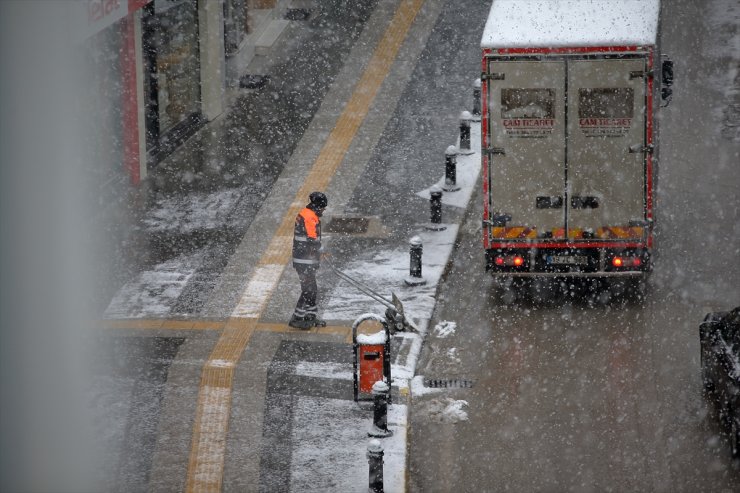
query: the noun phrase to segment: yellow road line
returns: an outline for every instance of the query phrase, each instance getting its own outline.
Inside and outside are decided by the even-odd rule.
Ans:
[[[224,328],[225,324],[225,320],[188,320],[166,319],[111,319],[98,321],[96,326],[106,329],[142,329],[153,330],[157,329],[176,330],[220,330]]]
[[[226,327],[227,320],[182,320],[160,319],[118,319],[98,321],[97,326],[107,329],[158,330],[156,329],[175,330],[186,330],[199,331],[222,330]],[[331,326],[316,328],[306,331],[293,328],[284,323],[270,323],[260,322],[253,327],[256,332],[297,333],[335,334],[345,336],[345,340],[351,344],[351,326]],[[246,323],[244,319],[229,319],[233,327],[240,322]]]
[[[160,329],[166,320],[162,319],[149,320],[147,319],[124,319],[120,320],[103,320],[98,322],[97,326],[109,329]]]
[[[226,438],[230,413],[233,370],[256,327],[260,316],[290,259],[294,219],[311,191],[326,189],[349,148],[396,56],[424,0],[402,0],[393,18],[347,104],[294,200],[286,212],[264,255],[258,264],[242,296],[203,369],[193,432],[186,488],[188,492],[217,492],[221,490]]]

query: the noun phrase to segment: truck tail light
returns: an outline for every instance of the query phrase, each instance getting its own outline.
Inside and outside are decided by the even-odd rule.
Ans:
[[[628,267],[638,267],[642,265],[642,260],[640,257],[624,256],[614,256],[611,262],[613,267],[619,268]]]
[[[522,267],[525,262],[523,257],[519,255],[510,255],[502,254],[504,255],[499,255],[494,258],[494,264],[499,267],[510,266],[518,267]]]

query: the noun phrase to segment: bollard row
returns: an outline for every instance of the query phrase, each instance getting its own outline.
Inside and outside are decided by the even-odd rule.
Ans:
[[[374,492],[384,492],[383,477],[383,458],[384,452],[382,444],[377,438],[383,438],[391,436],[393,432],[388,429],[387,415],[390,392],[390,387],[385,381],[379,380],[373,386],[372,391],[374,398],[374,408],[373,423],[367,435],[374,438],[369,441],[367,449],[367,456],[369,464],[369,491]]]
[[[460,116],[459,135],[459,146],[449,145],[445,151],[445,171],[444,184],[441,188],[435,185],[430,188],[430,224],[425,226],[427,230],[438,231],[446,229],[442,224],[442,200],[443,192],[455,192],[461,189],[457,184],[457,155],[469,155],[474,153],[471,143],[471,121],[481,121],[481,79],[476,79],[473,84],[473,103],[472,114],[468,111],[463,111]],[[411,239],[410,254],[410,270],[409,275],[405,280],[407,285],[413,286],[425,284],[421,275],[421,254],[422,250],[421,241],[417,236]],[[417,239],[419,244],[414,244]]]
[[[461,189],[457,184],[456,167],[458,154],[468,155],[473,153],[471,146],[471,121],[481,121],[481,82],[478,78],[474,83],[472,116],[469,111],[462,111],[460,119],[460,134],[458,147],[450,146],[445,150],[445,180],[444,187],[433,186],[430,190],[430,201],[431,223],[428,229],[439,230],[446,228],[441,226],[442,213],[442,199],[443,191],[453,192]],[[378,438],[384,438],[392,435],[392,431],[388,429],[388,420],[387,416],[390,393],[390,386],[381,379],[372,386],[373,402],[373,423],[367,434],[372,438],[367,444],[368,474],[369,480],[368,487],[370,492],[377,493],[382,493],[384,489],[383,465],[384,449]],[[409,267],[409,275],[405,280],[408,285],[414,286],[427,283],[422,276],[422,263],[423,245],[420,237],[415,236],[410,239],[409,252],[410,256]]]

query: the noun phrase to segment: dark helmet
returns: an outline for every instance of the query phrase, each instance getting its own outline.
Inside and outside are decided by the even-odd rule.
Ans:
[[[318,192],[312,192],[309,197],[310,204],[316,208],[320,209],[327,208],[328,200],[325,194],[317,191]]]

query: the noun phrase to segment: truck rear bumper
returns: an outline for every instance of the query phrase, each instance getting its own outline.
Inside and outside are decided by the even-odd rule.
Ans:
[[[607,277],[620,278],[638,278],[652,271],[652,259],[651,250],[645,247],[635,248],[584,248],[579,246],[567,248],[500,248],[486,250],[486,270],[496,277],[538,277],[603,278]]]
[[[639,271],[605,272],[494,272],[490,273],[495,277],[508,278],[597,278],[638,278],[647,276],[649,272]]]

